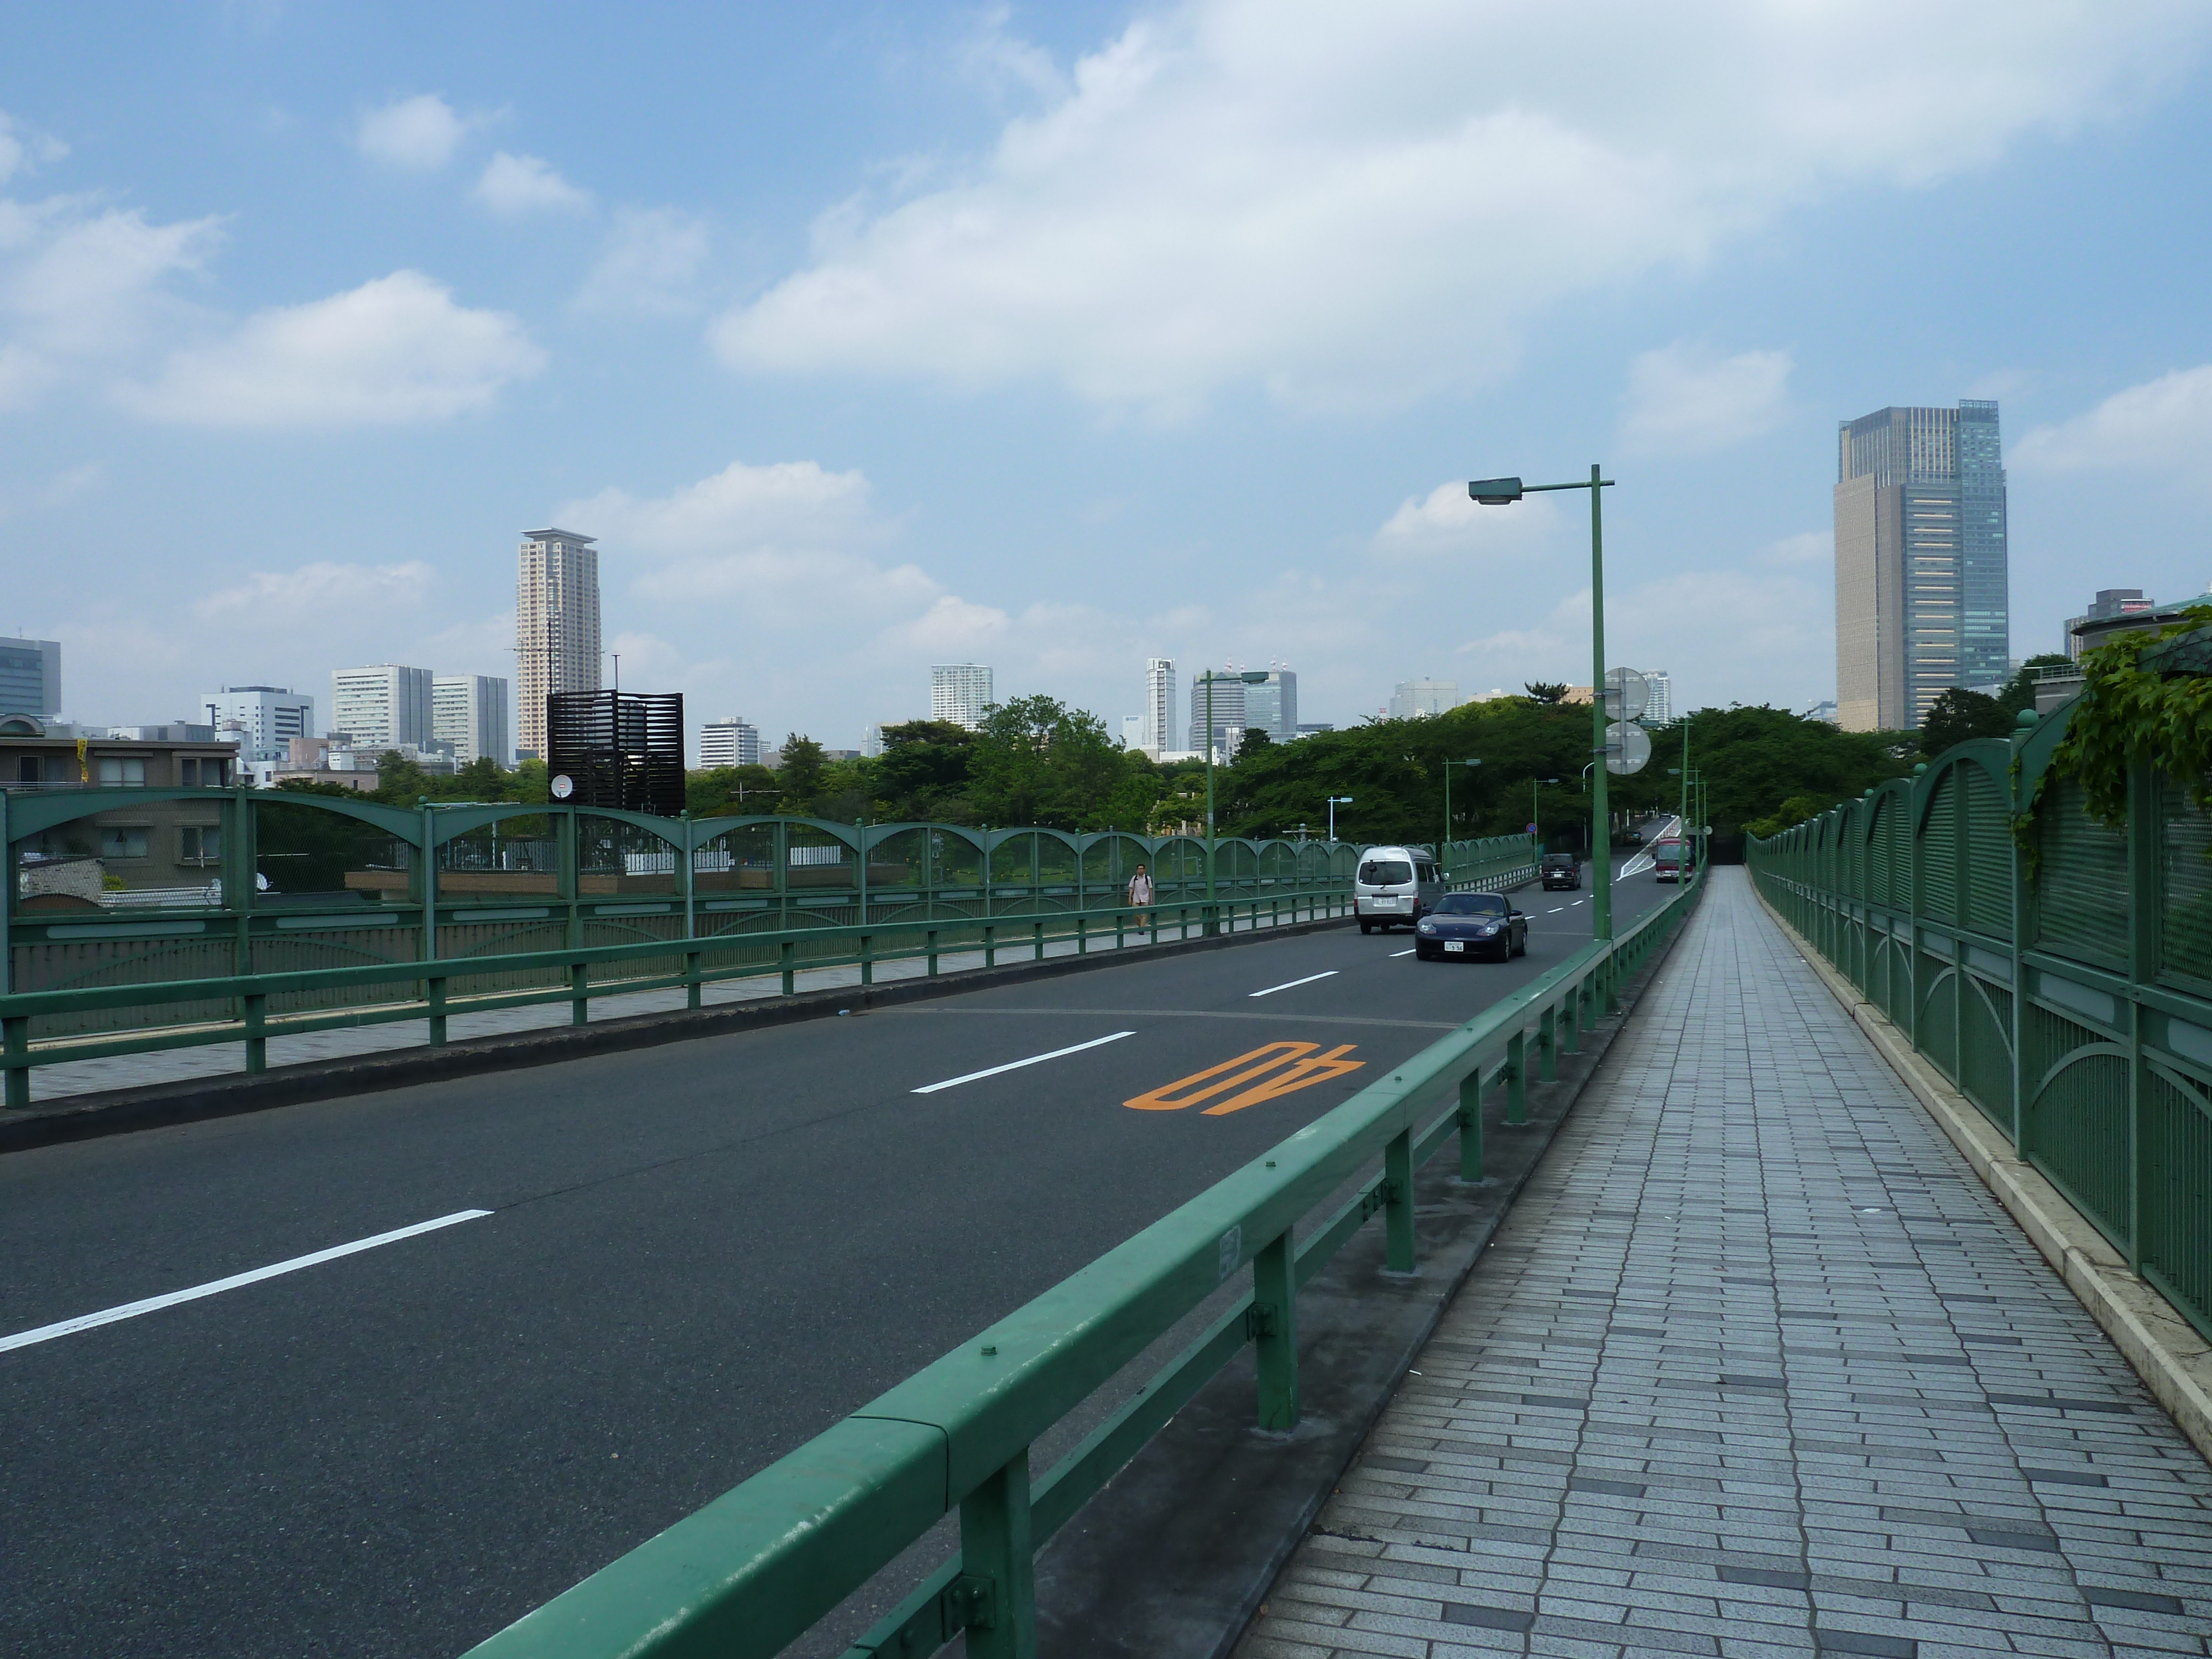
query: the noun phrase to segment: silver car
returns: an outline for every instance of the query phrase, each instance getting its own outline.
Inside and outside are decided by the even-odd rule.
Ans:
[[[1363,934],[1399,925],[1414,926],[1444,894],[1442,874],[1426,849],[1398,846],[1376,846],[1364,851],[1354,875],[1354,910]]]

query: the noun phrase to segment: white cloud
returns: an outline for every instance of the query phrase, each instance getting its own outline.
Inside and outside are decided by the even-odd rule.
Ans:
[[[2172,373],[2111,395],[2092,410],[2061,424],[2033,428],[2012,450],[2011,463],[2024,471],[2055,472],[2087,470],[2151,471],[2204,477],[2212,473],[2212,364]]]
[[[1631,365],[1628,387],[1622,401],[1621,435],[1629,450],[1641,453],[1683,455],[1711,453],[1773,429],[1785,416],[1787,383],[1795,362],[1788,351],[1752,351],[1723,358],[1680,341],[1667,347],[1638,355]]]
[[[709,252],[709,236],[704,220],[665,208],[647,210],[623,210],[617,214],[615,225],[575,301],[580,310],[678,316],[697,309],[697,283]]]
[[[486,407],[507,382],[539,373],[547,360],[513,315],[457,307],[447,290],[418,271],[404,270],[325,300],[256,313],[224,339],[173,353],[157,380],[127,389],[125,402],[152,418],[210,426],[287,427],[397,423],[442,419]]]
[[[611,543],[647,556],[690,556],[767,546],[820,551],[872,538],[879,532],[872,515],[870,485],[860,471],[830,472],[811,461],[750,465],[741,462],[665,496],[641,501],[617,488],[556,507],[554,521],[580,526]]]
[[[1809,564],[1832,559],[1834,549],[1832,532],[1800,532],[1779,538],[1771,544],[1758,556],[1763,563],[1778,566]]]
[[[1566,51],[1555,13],[1498,0],[1455,6],[1191,0],[1139,20],[1075,65],[1066,92],[1006,125],[958,181],[899,203],[861,196],[823,215],[811,264],[720,319],[711,337],[725,362],[745,370],[902,374],[965,387],[1050,378],[1089,398],[1177,413],[1226,385],[1256,385],[1297,407],[1385,405],[1495,378],[1510,368],[1525,321],[1566,297],[1698,263],[1778,213],[1841,187],[1920,185],[1990,163],[2021,135],[2124,115],[2177,81],[2199,51],[2212,15],[2191,0],[2142,0],[2090,8],[2072,0],[1968,0],[1934,9],[1909,0],[1842,6],[1743,0],[1684,10],[1605,0],[1577,9]]]
[[[441,96],[427,94],[400,100],[362,116],[356,134],[356,149],[370,158],[396,167],[423,171],[435,170],[447,164],[463,137],[476,122],[463,120]]]
[[[143,348],[149,336],[178,325],[187,313],[167,289],[171,277],[199,268],[219,237],[221,221],[212,217],[163,225],[150,224],[138,210],[95,209],[82,198],[63,197],[29,205],[0,198],[0,410],[29,406],[47,391],[72,378],[112,370]]]
[[[56,137],[20,123],[4,111],[0,111],[0,185],[5,185],[16,173],[58,160],[68,153],[68,147]]]
[[[1559,510],[1547,494],[1528,496],[1507,507],[1485,507],[1470,498],[1466,481],[1454,480],[1439,484],[1425,498],[1408,497],[1376,533],[1373,545],[1378,553],[1421,555],[1462,553],[1517,556],[1547,543],[1559,520]]]
[[[393,620],[420,611],[428,604],[435,574],[427,562],[411,561],[382,566],[319,561],[289,571],[253,571],[241,582],[203,596],[191,605],[195,616],[211,621],[232,621],[260,628],[280,628],[295,625],[323,629]]]
[[[894,628],[893,635],[910,648],[945,658],[977,653],[1001,641],[1013,626],[1013,619],[1003,610],[968,601],[949,594],[940,594],[924,614]]]
[[[589,192],[570,184],[542,158],[500,151],[489,162],[471,193],[495,215],[511,219],[541,211],[576,214],[589,210],[592,199]]]

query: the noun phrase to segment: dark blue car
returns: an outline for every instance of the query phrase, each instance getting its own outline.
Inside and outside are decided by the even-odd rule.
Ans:
[[[1502,961],[1525,953],[1528,921],[1525,914],[1513,908],[1504,896],[1487,893],[1453,893],[1443,896],[1417,927],[1416,958],[1433,961],[1472,956]]]

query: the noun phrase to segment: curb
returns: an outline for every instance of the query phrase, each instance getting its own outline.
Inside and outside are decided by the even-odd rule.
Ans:
[[[427,1044],[356,1056],[65,1097],[50,1108],[0,1115],[0,1155],[53,1145],[678,1042],[729,1035],[864,1010],[951,996],[1011,983],[1239,946],[1352,925],[1348,915],[1227,933],[973,969],[869,986],[836,987],[708,1008],[637,1014],[586,1025],[465,1040],[432,1049]]]
[[[1527,1125],[1507,1128],[1500,1101],[1486,1102],[1484,1117],[1490,1176],[1474,1186],[1458,1181],[1449,1150],[1441,1150],[1417,1179],[1420,1272],[1410,1280],[1386,1273],[1380,1229],[1365,1229],[1298,1293],[1302,1422],[1289,1436],[1267,1435],[1251,1426],[1254,1372],[1249,1350],[1214,1376],[1037,1555],[1040,1650],[1072,1659],[1152,1659],[1161,1654],[1225,1659],[1244,1638],[1258,1610],[1449,1307],[1480,1262],[1495,1232],[1686,933],[1692,914],[1620,994],[1620,1010],[1592,1027],[1556,1082],[1530,1087]]]
[[[2039,1170],[2019,1157],[2005,1134],[1912,1048],[1902,1031],[1770,905],[1753,883],[1759,902],[1900,1079],[2113,1343],[2201,1455],[2212,1462],[2212,1345],[2159,1291],[2128,1268],[2124,1257]]]

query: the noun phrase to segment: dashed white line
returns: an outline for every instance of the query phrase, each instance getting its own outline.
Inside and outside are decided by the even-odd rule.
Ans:
[[[1391,957],[1395,958],[1413,954],[1418,946],[1404,951],[1390,953]]]
[[[1547,911],[1547,914],[1561,914],[1565,907],[1555,907]]]
[[[911,1092],[925,1095],[1086,1050],[1135,1035],[1131,1031],[1122,1031],[1081,1043],[965,1074],[915,1089]]]
[[[1339,970],[1326,970],[1319,973],[1247,994],[1254,998],[1264,996],[1335,975]]]
[[[0,1352],[27,1346],[228,1291],[493,1213],[488,1210],[471,1208],[200,1285],[1,1337]]]

